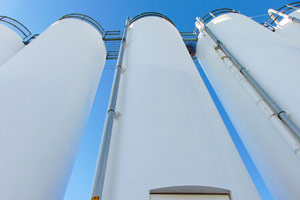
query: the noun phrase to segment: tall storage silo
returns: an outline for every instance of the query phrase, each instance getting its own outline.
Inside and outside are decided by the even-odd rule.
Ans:
[[[18,35],[17,30],[22,36],[27,37],[31,34],[30,32],[24,25],[17,21],[9,17],[5,16],[0,16],[0,66],[10,58],[15,55],[18,51],[22,49],[25,45],[24,45],[22,37]],[[14,30],[10,28],[11,27],[15,28],[14,29]]]
[[[90,111],[104,64],[106,56],[106,51],[102,37],[98,30],[86,22],[93,22],[91,18],[77,14],[67,16],[52,25],[28,46],[7,62],[0,69],[0,119],[1,123],[0,130],[0,199],[11,200],[20,198],[29,200],[57,200],[62,199],[71,171],[78,144]]]
[[[236,13],[230,13],[221,15],[212,19],[203,30],[203,24],[196,23],[200,31],[196,55],[208,78],[212,84],[226,111],[255,163],[265,182],[275,199],[298,199],[300,195],[298,187],[300,184],[300,178],[299,141],[298,136],[281,121],[277,116],[283,113],[275,113],[258,92],[244,76],[245,73],[250,74],[256,81],[268,94],[276,102],[285,109],[289,116],[299,125],[300,110],[297,104],[300,99],[300,95],[297,91],[297,87],[300,83],[297,76],[300,71],[297,60],[295,58],[300,56],[298,49],[282,40],[279,36],[243,15]],[[230,57],[220,50],[220,45],[223,45],[235,57]],[[237,60],[243,67],[239,70],[233,63]],[[214,40],[208,32],[212,33],[215,36]]]
[[[243,164],[235,147],[191,58],[178,31],[168,18],[158,13],[144,13],[132,19],[128,31],[124,53],[123,65],[116,108],[117,115],[113,122],[112,134],[103,190],[97,193],[98,187],[94,188],[93,199],[111,200],[130,199],[157,200],[174,199],[189,199],[194,196],[198,199],[207,198],[207,194],[213,199],[234,199],[255,200],[260,198],[254,185]],[[106,140],[102,143],[106,146]],[[104,164],[100,161],[99,166]]]

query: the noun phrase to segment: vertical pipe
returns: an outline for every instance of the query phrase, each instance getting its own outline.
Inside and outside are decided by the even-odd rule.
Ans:
[[[104,183],[105,175],[110,144],[112,130],[113,122],[115,115],[115,111],[117,99],[121,73],[124,53],[124,50],[126,42],[127,31],[129,23],[129,19],[127,19],[126,22],[124,31],[122,39],[118,58],[113,83],[110,100],[106,118],[103,134],[101,146],[99,153],[98,161],[96,169],[96,172],[94,180],[94,184],[92,192],[92,200],[97,200],[101,198],[102,198],[103,187]]]

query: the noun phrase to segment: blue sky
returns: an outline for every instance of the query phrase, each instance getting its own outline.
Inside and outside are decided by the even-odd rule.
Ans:
[[[254,16],[267,14],[268,8],[278,8],[286,4],[292,2],[283,0],[177,0],[84,0],[39,0],[28,0],[24,1],[20,0],[0,0],[0,15],[4,15],[15,18],[24,24],[34,33],[41,33],[50,25],[63,15],[74,12],[82,13],[90,16],[97,20],[106,30],[122,30],[127,16],[133,17],[138,14],[149,11],[153,11],[162,13],[170,18],[175,24],[180,31],[193,31],[194,27],[195,17],[204,15],[208,12],[215,9],[224,7],[234,9],[248,16]],[[99,86],[92,112],[84,133],[65,198],[65,200],[79,200],[90,199],[90,194],[92,186],[97,156],[108,102],[113,74],[113,69],[109,67],[104,70]],[[264,184],[248,156],[233,127],[226,115],[219,102],[216,100],[214,92],[210,89],[210,91],[213,96],[233,139],[238,147],[241,154],[264,200],[271,199],[267,189]],[[253,19],[264,19],[265,17]],[[204,75],[200,68],[201,75]],[[209,88],[210,87],[207,81],[206,82]]]

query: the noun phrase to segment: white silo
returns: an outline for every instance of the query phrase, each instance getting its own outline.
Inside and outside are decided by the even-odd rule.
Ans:
[[[200,31],[196,54],[204,70],[241,138],[275,199],[298,199],[300,195],[299,189],[300,181],[299,139],[297,135],[297,127],[300,121],[300,112],[298,104],[300,97],[296,87],[300,84],[297,76],[300,71],[296,58],[300,56],[300,51],[281,38],[275,33],[269,30],[245,16],[235,13],[230,13],[216,17],[205,25],[200,20],[196,24]],[[280,112],[270,105],[275,102],[284,109]],[[266,93],[261,95],[262,90]],[[269,99],[273,102],[265,101]]]
[[[111,200],[130,199],[155,200],[169,199],[175,195],[174,199],[188,199],[192,196],[200,200],[210,194],[210,199],[227,200],[231,199],[255,200],[260,198],[217,111],[201,78],[189,54],[179,33],[173,24],[163,15],[156,13],[144,13],[132,19],[128,30],[124,52],[124,61],[119,65],[123,68],[120,81],[118,98],[115,110],[116,114],[112,127],[112,132],[104,183],[103,190],[101,192],[102,185],[98,185],[97,179],[105,176],[97,171],[96,180],[92,199]],[[104,146],[108,147],[109,139],[104,131],[98,171],[105,164],[103,153],[108,153]],[[110,114],[106,120],[109,121]]]
[[[0,119],[1,123],[0,130],[0,199],[11,200],[20,198],[28,200],[57,200],[62,199],[65,190],[81,135],[90,111],[105,61],[106,51],[101,34],[92,26],[85,21],[70,18],[57,21],[52,25],[36,39],[0,68]],[[84,15],[69,15],[68,17],[78,17],[92,21]]]
[[[21,36],[27,37],[31,34],[30,32],[24,25],[17,21],[9,17],[5,16],[0,16],[0,66],[10,58],[13,56],[20,50],[25,46],[23,42],[23,39],[12,29],[8,27],[12,27],[21,34],[23,35]]]

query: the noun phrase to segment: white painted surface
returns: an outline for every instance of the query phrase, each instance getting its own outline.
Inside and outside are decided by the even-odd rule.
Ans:
[[[230,199],[228,195],[210,195],[198,194],[194,195],[174,194],[151,194],[151,196],[150,200],[230,200]]]
[[[83,21],[71,19],[66,19],[55,23],[13,58],[8,61],[0,70],[0,153],[0,199],[13,200],[21,198],[25,200],[58,200],[62,199],[72,167],[73,162],[82,132],[88,117],[93,101],[106,56],[104,44],[99,33],[91,26]]]
[[[292,44],[293,44],[300,48],[300,36],[299,38],[300,32],[300,24],[298,23],[296,23],[286,19],[282,19],[278,24],[276,27],[276,29],[275,33],[279,35]],[[300,19],[300,9],[297,10],[289,14],[289,16],[295,17],[299,19]]]
[[[299,143],[292,138],[287,130],[270,114],[269,110],[255,94],[238,72],[234,66],[230,65],[228,60],[218,53],[215,49],[215,44],[206,36],[200,38],[197,45],[197,56],[204,70],[241,138],[275,199],[298,199],[300,196],[300,192],[298,188],[300,184],[300,161],[294,151],[299,148]],[[300,69],[297,65],[297,60],[291,58],[299,53],[298,49],[290,46],[278,36],[255,22],[240,14],[226,14],[218,17],[208,23],[208,27],[242,64],[249,69],[249,71],[254,77],[273,98],[285,109],[292,112],[291,115],[295,121],[294,115],[299,115],[299,108],[293,98],[298,98],[299,94],[293,84],[299,81],[293,73],[297,74]]]
[[[134,22],[129,28],[124,60],[125,71],[122,73],[116,112],[120,112],[120,116],[114,121],[107,171],[104,187],[103,200],[148,200],[150,189],[172,186],[192,185],[217,187],[231,190],[233,199],[253,200],[260,199],[256,190],[211,99],[207,90],[176,28],[166,20],[156,17],[146,17]]]
[[[0,68],[4,62],[5,63],[9,58],[10,58],[15,55],[18,51],[22,49],[24,46],[22,39],[19,35],[9,28],[3,24],[0,24]]]

